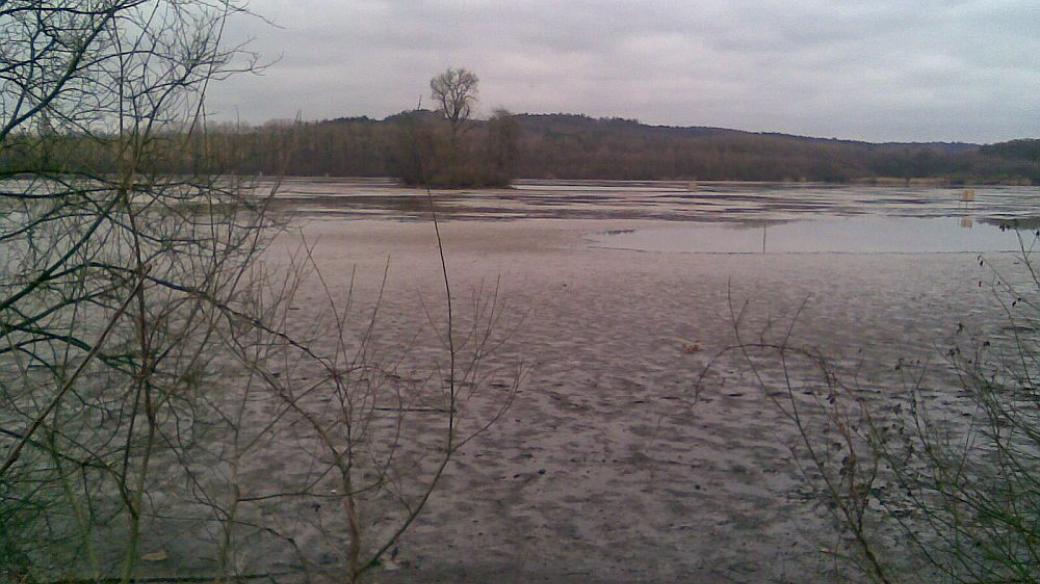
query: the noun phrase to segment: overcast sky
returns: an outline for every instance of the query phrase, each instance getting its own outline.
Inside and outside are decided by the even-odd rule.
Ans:
[[[480,77],[480,113],[502,106],[514,112],[562,112],[633,118],[652,124],[711,126],[879,141],[954,141],[993,142],[1018,137],[1040,137],[1040,0],[703,0],[638,2],[575,0],[253,0],[249,6],[277,26],[252,18],[239,18],[227,34],[231,42],[251,38],[249,47],[274,63],[260,76],[242,76],[223,82],[211,94],[210,108],[223,118],[256,122],[299,115],[308,120],[360,115],[380,118],[415,106],[420,95],[429,104],[429,78],[450,66],[469,68]]]

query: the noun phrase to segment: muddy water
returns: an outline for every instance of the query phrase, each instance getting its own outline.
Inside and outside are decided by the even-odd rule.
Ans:
[[[569,181],[561,184],[542,181],[519,181],[510,189],[433,191],[442,219],[503,220],[531,218],[608,219],[655,219],[673,221],[786,221],[823,216],[885,216],[926,218],[958,217],[976,224],[986,222],[1029,221],[1040,217],[1040,187],[975,187],[973,201],[965,202],[963,188],[915,188],[777,183],[700,183],[605,181]],[[430,209],[425,191],[399,187],[387,179],[289,179],[280,185],[276,200],[282,207],[303,213],[355,217],[377,217],[401,220],[426,219]]]
[[[1023,248],[1032,249],[1036,242],[1034,233],[1027,229],[1009,229],[994,223],[978,223],[962,217],[916,218],[880,216],[831,217],[755,225],[747,222],[713,223],[687,223],[642,229],[608,231],[590,236],[589,241],[600,247],[659,252],[720,253],[908,253],[1013,252]]]
[[[761,355],[761,381],[749,371],[747,359],[725,349],[737,342],[735,328],[756,339],[820,351],[879,416],[894,415],[906,397],[902,363],[926,363],[912,374],[918,389],[946,420],[966,420],[972,410],[941,351],[961,345],[970,350],[984,339],[998,343],[1008,319],[994,274],[1013,279],[1025,274],[1015,255],[1020,234],[1028,247],[1040,206],[1037,188],[980,188],[968,203],[960,189],[915,189],[798,185],[670,183],[520,183],[514,189],[434,193],[454,289],[473,291],[495,282],[508,316],[521,315],[522,323],[486,366],[501,371],[522,360],[528,373],[508,414],[457,458],[425,512],[400,542],[399,571],[378,574],[382,582],[551,582],[848,582],[830,551],[841,545],[826,505],[791,454],[801,446],[799,434],[766,396],[782,395],[789,378],[811,400],[822,373],[814,362],[782,363]],[[426,193],[370,181],[289,181],[279,200],[303,217],[308,241],[320,241],[314,256],[335,289],[345,288],[354,274],[380,283],[389,257],[393,258],[382,311],[389,320],[387,343],[413,338],[429,319],[414,307],[435,305],[442,283]],[[328,538],[313,537],[307,549],[324,550]],[[891,550],[896,557],[904,550],[893,536]],[[1014,220],[1022,230],[1000,230]],[[298,317],[307,322],[309,306]]]

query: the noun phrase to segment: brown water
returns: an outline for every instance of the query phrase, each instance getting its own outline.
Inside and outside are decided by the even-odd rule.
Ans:
[[[820,218],[754,225],[746,222],[707,223],[693,222],[641,229],[612,231],[591,235],[588,240],[601,247],[660,252],[733,253],[934,253],[1032,251],[1037,245],[1036,233],[1027,229],[1017,230],[992,222],[978,222],[962,217],[916,218],[884,216],[865,216],[845,217],[825,216]]]
[[[976,224],[983,222],[1031,221],[1040,218],[1040,187],[976,187],[973,202],[963,202],[963,188],[912,188],[790,183],[700,183],[608,181],[519,181],[511,189],[433,191],[441,218],[448,220],[509,220],[529,218],[606,219],[646,219],[711,222],[784,221],[823,216],[887,216],[928,218],[947,217],[967,218]],[[429,216],[429,205],[425,190],[398,187],[386,179],[288,179],[281,184],[277,199],[283,206],[302,213],[354,217],[376,217],[400,220],[419,220]]]

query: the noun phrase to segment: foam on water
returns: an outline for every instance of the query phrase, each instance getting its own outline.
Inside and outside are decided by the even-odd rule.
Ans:
[[[1034,232],[1030,230],[1003,229],[995,223],[975,221],[966,217],[920,218],[879,216],[828,216],[809,220],[763,223],[727,223],[691,222],[630,231],[626,230],[592,235],[588,238],[595,246],[658,252],[718,253],[936,253],[1021,251],[1023,244],[1028,251],[1037,244]]]

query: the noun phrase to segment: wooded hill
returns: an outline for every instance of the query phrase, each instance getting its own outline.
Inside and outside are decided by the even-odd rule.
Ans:
[[[1040,184],[1040,140],[1019,140],[991,145],[959,143],[873,143],[703,127],[648,126],[633,120],[564,114],[522,114],[511,116],[506,133],[501,116],[493,121],[471,121],[459,137],[453,164],[471,164],[473,176],[563,179],[818,181],[840,182],[931,181],[950,183]],[[210,169],[225,172],[328,176],[395,176],[405,178],[414,173],[418,157],[431,168],[436,166],[437,150],[433,146],[439,115],[428,111],[401,113],[381,120],[359,117],[300,123],[272,122],[256,127],[210,126],[206,141],[194,140],[192,146],[173,149],[158,171],[189,172]],[[9,172],[35,158],[30,147],[20,155],[10,150],[0,154],[0,166]],[[92,150],[80,144],[73,149],[81,156]],[[94,169],[103,156],[95,153],[93,159]]]
[[[520,114],[512,116],[519,130],[512,169],[514,177],[551,179],[704,180],[800,180],[842,182],[878,179],[938,179],[954,183],[1040,183],[1040,140],[1021,140],[988,146],[963,143],[878,143],[805,137],[772,133],[755,133],[720,128],[651,126],[632,120],[564,114]],[[397,176],[408,149],[402,150],[400,129],[410,117],[435,118],[432,112],[407,112],[378,121],[367,118],[343,118],[292,126],[298,148],[286,165],[288,175]],[[290,126],[271,124],[239,133],[239,147],[247,146],[252,153],[244,158],[245,172],[277,172],[270,146],[271,135],[290,131]],[[469,136],[481,134],[487,122],[474,121]]]

